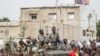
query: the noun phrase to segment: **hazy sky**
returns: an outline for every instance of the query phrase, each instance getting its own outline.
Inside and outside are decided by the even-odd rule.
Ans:
[[[9,19],[14,20],[14,21],[19,20],[20,14],[20,8],[23,7],[32,7],[45,6],[54,6],[56,2],[55,1],[57,0],[0,0],[0,18],[4,17],[8,17]],[[100,17],[99,13],[100,15],[100,5],[99,7],[100,3],[100,0],[90,0],[90,5],[89,6],[94,9],[95,9],[98,15],[98,17]],[[74,0],[66,0],[68,5],[69,2],[69,4],[73,4],[74,2]],[[59,4],[60,4],[60,3],[59,2]]]

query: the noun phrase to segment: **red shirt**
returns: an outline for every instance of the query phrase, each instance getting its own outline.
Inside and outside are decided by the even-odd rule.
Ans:
[[[75,51],[71,51],[69,54],[69,56],[78,56],[78,53]]]

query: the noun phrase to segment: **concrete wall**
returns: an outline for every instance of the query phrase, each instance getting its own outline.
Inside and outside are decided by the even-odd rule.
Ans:
[[[62,7],[57,7],[57,10],[56,7],[44,7],[30,8],[21,8],[21,20],[20,24],[21,30],[22,32],[22,27],[26,25],[28,28],[25,32],[26,35],[24,36],[26,37],[30,36],[34,38],[37,38],[38,34],[38,30],[41,28],[44,29],[45,33],[51,33],[51,30],[52,26],[56,26],[58,30],[58,32],[60,36],[61,40],[63,38],[67,38],[71,40],[72,39],[78,40],[80,37],[79,32],[80,34],[80,26],[79,28],[80,24],[80,7],[78,6],[60,6]],[[49,13],[56,13],[57,11],[57,19],[51,20],[49,17]],[[75,14],[75,15],[74,19],[69,21],[68,18],[68,13],[70,12],[74,12]],[[36,20],[32,19],[31,20],[30,14],[37,14],[38,15]]]
[[[8,22],[8,24],[7,26],[7,22],[0,22],[0,38],[9,38],[11,36],[16,38],[20,37],[17,35],[20,34],[20,28],[19,23],[15,24],[17,23]],[[7,34],[7,32],[8,32],[8,33]]]

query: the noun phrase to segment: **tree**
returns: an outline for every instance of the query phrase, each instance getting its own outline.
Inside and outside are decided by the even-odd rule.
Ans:
[[[28,28],[25,24],[22,28],[22,31],[19,35],[18,33],[19,37],[25,38],[25,32]]]
[[[96,23],[97,33],[97,38],[100,38],[100,20]]]
[[[10,22],[9,18],[5,17],[4,16],[1,20],[0,18],[0,22]]]

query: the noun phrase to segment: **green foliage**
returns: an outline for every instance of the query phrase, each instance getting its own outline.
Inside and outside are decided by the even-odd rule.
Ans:
[[[96,23],[97,33],[97,37],[100,38],[100,20]]]
[[[5,17],[4,16],[1,20],[0,18],[0,22],[10,22],[9,18]]]
[[[18,33],[19,37],[25,38],[23,37],[25,37],[25,31],[29,28],[27,26],[23,26],[22,29],[22,31],[19,35]]]

